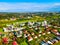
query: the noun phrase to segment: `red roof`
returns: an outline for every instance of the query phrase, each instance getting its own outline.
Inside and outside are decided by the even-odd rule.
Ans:
[[[29,40],[33,37],[30,36],[28,36],[28,40]]]
[[[59,31],[55,29],[51,31],[57,33]]]
[[[8,43],[8,38],[4,37],[6,38],[3,38],[3,43]]]
[[[16,41],[13,41],[12,45],[18,45]]]
[[[47,31],[50,31],[52,29],[49,27],[48,26]]]

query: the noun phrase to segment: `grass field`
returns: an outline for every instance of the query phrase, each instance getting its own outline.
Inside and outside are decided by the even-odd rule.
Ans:
[[[3,32],[3,30],[4,29],[0,28],[0,32]]]

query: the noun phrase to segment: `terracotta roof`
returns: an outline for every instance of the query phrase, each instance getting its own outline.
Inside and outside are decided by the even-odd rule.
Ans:
[[[28,40],[32,38],[31,36],[28,36]]]
[[[8,43],[8,37],[7,39],[6,37],[2,39],[3,41],[3,43]]]
[[[54,29],[50,31],[57,33],[59,31],[55,29]]]
[[[13,40],[12,45],[18,45],[16,41],[14,41]]]
[[[45,30],[49,31],[51,30],[51,29],[50,27]]]

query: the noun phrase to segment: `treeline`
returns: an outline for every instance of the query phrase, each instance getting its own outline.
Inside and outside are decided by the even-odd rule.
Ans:
[[[27,17],[28,16],[33,16],[31,15],[36,16],[34,15],[45,17],[50,17],[54,15],[60,15],[59,11],[58,13],[54,12],[34,12],[30,13],[32,12],[28,13],[14,13],[4,12],[0,12],[0,19],[8,19],[14,17],[19,18],[21,16]]]

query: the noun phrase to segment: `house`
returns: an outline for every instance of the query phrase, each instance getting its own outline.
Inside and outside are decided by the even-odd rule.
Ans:
[[[42,33],[41,29],[39,32],[40,33]]]
[[[58,40],[57,39],[54,39],[50,40],[53,44],[58,42]]]
[[[37,26],[38,29],[40,29],[40,26]]]
[[[52,32],[47,32],[47,34],[50,34]]]
[[[37,35],[34,35],[35,40],[37,37],[38,39]]]
[[[35,22],[27,22],[29,23],[27,24],[32,26],[34,23]]]
[[[48,44],[54,44],[50,41],[47,41]]]
[[[4,32],[8,32],[9,31],[5,28],[3,28]]]
[[[44,25],[47,25],[47,21],[45,19],[44,21]]]
[[[37,28],[36,26],[35,30],[39,29]]]
[[[58,43],[58,40],[56,39],[53,40],[57,43]]]
[[[19,28],[17,28],[16,31],[23,30],[25,28],[21,27]]]
[[[28,33],[24,34],[24,36],[25,38],[31,35]]]
[[[34,35],[34,32],[32,32],[31,35]]]
[[[15,30],[13,30],[14,26],[12,25],[6,25],[9,26],[5,28],[4,26],[3,28],[4,32],[10,32]]]
[[[39,44],[44,45],[49,45],[49,44],[43,41]]]
[[[28,34],[24,34],[24,38],[28,37]]]
[[[28,35],[29,36],[30,36],[29,32]]]
[[[24,35],[25,34],[29,32],[27,30],[23,30]]]
[[[14,42],[13,40],[12,45],[18,45],[18,44],[15,40]]]
[[[13,31],[14,36],[17,36],[17,32]]]
[[[28,40],[29,42],[33,40],[34,39],[30,36],[28,36]]]
[[[22,31],[18,31],[17,33],[17,37],[22,37],[23,32]]]
[[[25,29],[24,27],[14,27],[14,25],[7,25],[7,27],[3,27],[4,32],[10,32],[17,31]]]
[[[15,18],[10,18],[11,21],[12,19],[12,21],[17,19]]]
[[[59,35],[60,35],[60,33],[57,31],[59,30],[54,29],[52,30],[51,31],[51,32],[58,36]]]
[[[56,38],[60,41],[60,37],[57,36]]]
[[[14,35],[13,32],[11,32],[7,35],[12,36]]]
[[[3,43],[7,44],[9,41],[10,40],[6,37],[5,36],[2,40]]]
[[[20,26],[25,26],[25,23],[21,23],[23,24],[20,24]]]
[[[42,24],[40,23],[42,22],[37,22],[38,25]]]
[[[28,16],[27,18],[29,19],[33,17]]]
[[[43,26],[46,28],[48,28],[48,25],[45,25],[47,26]]]
[[[42,26],[44,26],[48,25],[46,20],[42,22]]]
[[[42,34],[38,34],[39,38],[41,35]]]
[[[45,31],[49,31],[53,30],[49,27],[45,29],[47,30]]]
[[[42,35],[45,35],[47,33],[43,32],[42,31]]]

